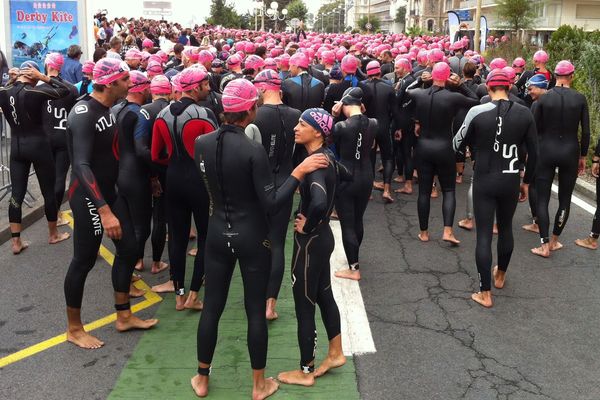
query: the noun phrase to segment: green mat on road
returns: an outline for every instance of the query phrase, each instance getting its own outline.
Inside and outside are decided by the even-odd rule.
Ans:
[[[155,316],[161,320],[156,329],[146,332],[140,340],[108,399],[197,399],[190,385],[190,379],[195,373],[197,365],[196,352],[196,334],[200,313],[191,311],[176,312],[174,294],[168,294],[160,304]],[[236,267],[229,294],[227,305],[219,326],[219,336],[210,380],[209,399],[248,399],[251,395],[251,372],[246,342],[247,323],[243,303],[243,291],[239,269]],[[276,376],[279,372],[299,368],[299,352],[296,333],[296,323],[289,271],[292,251],[292,232],[290,228],[286,243],[286,269],[278,303],[279,320],[269,323],[269,343],[266,376]],[[349,357],[347,364],[318,379],[313,387],[308,388],[281,384],[280,389],[272,399],[342,399],[346,400],[359,399],[354,362]],[[317,365],[325,357],[327,350],[327,336],[317,311],[318,340]],[[192,258],[188,257],[186,276],[192,277]]]

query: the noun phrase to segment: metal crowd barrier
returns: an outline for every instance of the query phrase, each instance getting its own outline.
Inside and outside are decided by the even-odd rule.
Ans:
[[[0,110],[0,187],[0,201],[1,201],[12,192],[12,188],[10,176],[10,142],[11,138],[10,131],[10,127]],[[27,196],[23,201],[30,209],[32,206],[31,202],[35,202],[37,200],[28,189],[27,194],[31,200],[27,200]],[[33,175],[35,173],[32,169],[29,176]]]

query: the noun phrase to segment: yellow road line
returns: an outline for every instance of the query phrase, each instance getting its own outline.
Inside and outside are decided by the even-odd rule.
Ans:
[[[33,345],[4,357],[0,359],[0,368],[1,368],[49,349],[66,341],[66,332],[54,337]],[[132,305],[131,310],[134,313],[147,308],[163,300],[159,295],[151,291],[149,286],[140,279],[134,284],[138,289],[142,289],[146,291],[144,296],[145,300],[139,303]],[[107,316],[84,325],[84,329],[88,332],[102,327],[116,321],[116,312]],[[99,254],[111,267],[114,261],[114,256],[105,246],[101,245]],[[73,219],[70,212],[63,212],[61,216],[69,221],[69,225],[73,230]]]

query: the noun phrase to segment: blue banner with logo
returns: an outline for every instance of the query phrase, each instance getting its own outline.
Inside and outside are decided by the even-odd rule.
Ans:
[[[12,49],[12,65],[17,67],[23,62],[29,60],[35,61],[42,67],[46,54],[53,52],[59,52],[65,55],[69,46],[73,44],[80,44],[80,39],[78,21],[78,1],[14,1],[10,0],[10,30]]]

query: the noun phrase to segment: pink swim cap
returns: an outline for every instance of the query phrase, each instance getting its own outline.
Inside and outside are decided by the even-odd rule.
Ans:
[[[466,52],[465,50],[464,56],[467,57],[472,57],[475,53],[475,52],[471,50],[467,50]]]
[[[539,50],[534,54],[533,58],[534,62],[537,62],[544,63],[548,62],[549,58],[548,54],[543,50]]]
[[[277,63],[274,58],[265,58],[264,63],[264,68],[267,69],[271,70],[276,71],[278,70]]]
[[[82,69],[82,73],[87,74],[92,74],[95,64],[93,61],[85,61],[83,64]]]
[[[152,54],[148,59],[148,63],[153,62],[155,62],[161,65],[162,67],[162,61],[161,57],[156,54]]]
[[[504,71],[500,69],[495,69],[490,72],[487,78],[486,84],[488,87],[503,86],[511,86],[512,82]]]
[[[450,50],[454,51],[461,50],[464,48],[464,45],[462,41],[456,41],[450,46]]]
[[[335,61],[335,53],[332,51],[326,50],[328,51],[323,51],[321,57],[324,63],[329,64],[333,64]]]
[[[201,82],[207,79],[208,75],[205,69],[201,68],[197,68],[187,67],[179,74],[178,85],[181,89],[182,92],[190,91],[200,86]]]
[[[514,59],[512,65],[514,67],[520,68],[524,68],[526,66],[526,62],[523,58],[519,57],[518,57]]]
[[[207,63],[208,62],[212,62],[214,58],[214,56],[210,51],[206,50],[201,50],[199,53],[198,57],[198,61],[203,64]]]
[[[301,68],[308,69],[309,63],[309,61],[307,57],[304,53],[300,53],[298,52],[296,53],[290,57],[289,63],[290,65],[294,65]]]
[[[230,67],[235,66],[241,64],[241,59],[238,55],[234,54],[227,59],[227,65]]]
[[[335,56],[336,60],[340,61],[345,57],[347,52],[345,48],[342,47],[336,51]]]
[[[250,53],[255,53],[256,49],[256,46],[251,42],[247,42],[249,43],[246,43],[243,49],[247,54]]]
[[[438,49],[433,49],[429,51],[428,56],[428,61],[434,63],[438,63],[443,61],[444,57],[444,52]]]
[[[171,94],[172,90],[171,84],[167,77],[163,75],[158,75],[151,79],[150,89],[151,93],[157,95]]]
[[[516,75],[514,68],[507,66],[508,67],[504,67],[502,70],[507,76],[511,82],[511,83],[515,83],[514,82]]]
[[[245,68],[247,69],[251,69],[255,71],[257,71],[262,68],[264,67],[264,60],[259,56],[252,54],[246,58],[245,63]]]
[[[354,74],[358,68],[359,66],[359,60],[353,55],[349,54],[345,56],[344,56],[341,63],[341,68],[343,72],[350,74]]]
[[[182,53],[184,56],[193,62],[197,62],[199,57],[199,55],[195,50],[195,48],[186,48]]]
[[[143,73],[137,70],[129,71],[130,78],[130,82],[128,92],[131,93],[139,93],[143,92],[150,87],[150,81],[147,76]]]
[[[371,61],[367,64],[366,69],[367,76],[381,74],[381,66],[379,62],[375,60],[374,60],[372,61]]]
[[[151,54],[150,53],[146,51],[142,51],[141,53],[142,57],[142,61],[148,60],[151,56]]]
[[[424,50],[420,50],[417,55],[417,57],[416,57],[419,64],[423,64],[427,63],[428,59],[428,52]]]
[[[258,88],[264,90],[272,90],[279,91],[281,86],[281,79],[276,71],[270,70],[271,69],[266,69],[257,74],[253,81],[254,85]]]
[[[45,65],[46,65],[56,70],[60,70],[62,67],[64,63],[64,57],[59,53],[53,52],[55,53],[48,53],[46,56],[45,61]]]
[[[398,57],[395,61],[395,65],[400,66],[402,66],[403,69],[409,72],[413,71],[412,70],[412,66],[411,62],[407,59],[406,58]]]
[[[258,98],[258,93],[256,87],[246,79],[242,78],[238,78],[231,81],[225,88],[222,95],[222,101],[224,112],[241,112],[249,110],[255,105]]]
[[[162,63],[167,63],[169,58],[168,54],[165,51],[161,50],[160,50],[155,53],[155,54],[160,57]]]
[[[127,65],[122,61],[112,58],[101,58],[95,65],[93,71],[93,80],[98,84],[102,85],[106,85],[111,83],[128,75],[129,73],[129,69]]]
[[[125,54],[125,60],[135,59],[140,60],[142,60],[142,53],[137,49],[129,49]]]
[[[495,69],[502,69],[506,67],[508,65],[506,61],[502,58],[494,58],[490,63],[490,67],[492,70]]]
[[[178,92],[182,92],[183,91],[179,83],[181,77],[181,73],[179,73],[172,77],[171,82],[172,87],[174,91]]]
[[[434,65],[432,72],[432,76],[433,80],[438,81],[447,81],[451,74],[451,70],[447,63],[441,62],[439,62]]]
[[[575,69],[574,65],[569,61],[567,60],[561,60],[557,65],[555,69],[555,74],[558,76],[566,76],[570,75],[574,73]]]
[[[154,46],[154,44],[152,40],[145,38],[142,43],[142,47],[145,49],[146,48],[153,48]]]
[[[285,67],[285,68],[289,68],[289,62],[291,57],[286,53],[285,53],[279,57],[278,58],[278,62],[280,66],[280,68]]]
[[[146,70],[151,77],[154,76],[159,75],[163,73],[163,69],[161,64],[154,60],[152,60],[148,62],[148,64]]]

